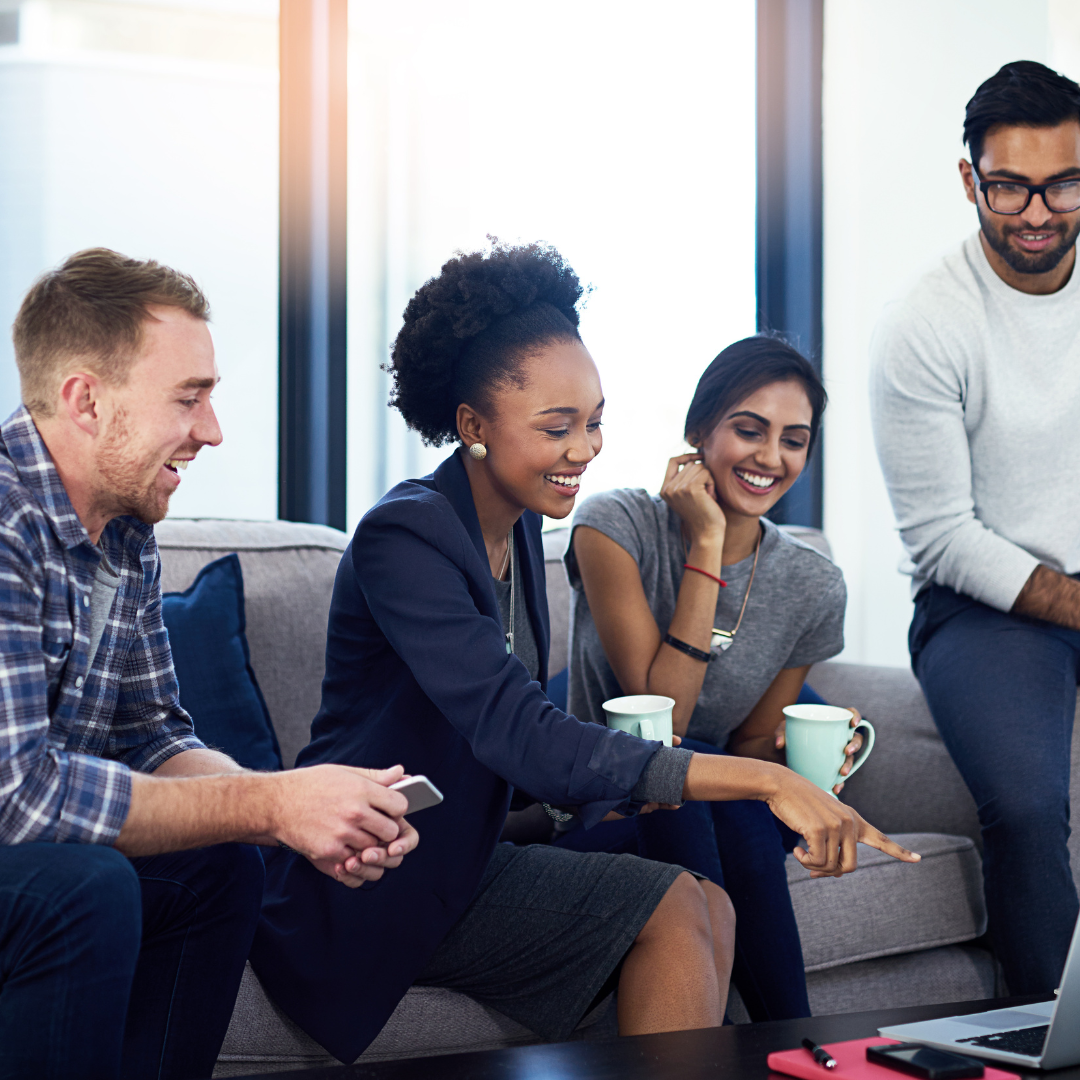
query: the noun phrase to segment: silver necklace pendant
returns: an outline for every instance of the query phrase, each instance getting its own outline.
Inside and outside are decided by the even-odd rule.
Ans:
[[[711,648],[715,649],[719,648],[722,653],[730,648],[733,643],[734,637],[734,632],[722,631],[714,629],[712,632],[711,643]]]
[[[514,648],[515,605],[516,577],[514,571],[513,548],[513,532],[511,528],[507,542],[507,559],[510,571],[510,594],[509,617],[509,628],[505,633],[507,654],[513,654]]]

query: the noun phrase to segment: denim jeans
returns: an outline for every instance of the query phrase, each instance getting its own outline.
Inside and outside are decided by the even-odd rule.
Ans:
[[[210,1076],[229,1021],[259,912],[264,871],[258,848],[236,844],[130,860],[113,849],[94,845],[30,843],[0,848],[0,1079],[7,1080],[154,1078],[173,1080]]]
[[[1048,623],[1003,613],[942,586],[932,585],[919,595],[909,637],[913,667],[942,738],[976,802],[982,832],[984,881],[991,939],[1011,992],[1020,995],[1049,994],[1058,986],[1078,912],[1078,899],[1069,864],[1069,786],[1071,740],[1080,668],[1080,633]]]
[[[765,803],[750,800],[712,803],[688,802],[675,811],[658,810],[653,813],[601,824],[587,831],[579,826],[555,842],[578,851],[624,851],[662,862],[677,864],[714,882],[728,892],[736,913],[736,948],[732,978],[753,1021],[800,1018],[810,1015],[801,947],[786,878],[785,851],[793,848],[798,839],[772,815]],[[682,746],[699,753],[724,753],[711,745],[684,738]]]

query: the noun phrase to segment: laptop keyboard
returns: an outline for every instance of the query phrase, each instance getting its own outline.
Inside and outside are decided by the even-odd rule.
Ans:
[[[961,1039],[955,1041],[991,1049],[1037,1057],[1041,1055],[1050,1025],[1039,1026]]]

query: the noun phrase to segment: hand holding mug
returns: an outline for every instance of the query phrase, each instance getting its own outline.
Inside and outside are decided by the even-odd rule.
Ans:
[[[824,790],[836,794],[841,790],[844,780],[855,772],[864,762],[873,748],[875,737],[874,727],[855,711],[827,705],[805,704],[785,707],[783,711],[787,721],[784,735],[788,767]],[[866,732],[865,746],[857,735],[853,737],[851,729],[854,725]]]
[[[839,771],[840,775],[847,777],[853,769],[855,758],[863,746],[864,738],[861,732],[856,731],[849,743],[845,748],[845,761]],[[786,747],[786,719],[777,727],[774,738],[777,751],[784,751]],[[850,727],[855,729],[864,723],[861,713],[853,707],[844,707],[852,716]],[[833,793],[837,795],[843,790],[844,785],[841,781],[832,788]]]

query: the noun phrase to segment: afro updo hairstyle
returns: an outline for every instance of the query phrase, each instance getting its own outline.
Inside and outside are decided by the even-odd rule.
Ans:
[[[493,390],[506,385],[523,385],[522,363],[545,346],[560,341],[579,341],[577,304],[585,292],[577,276],[554,248],[536,243],[524,246],[502,245],[493,238],[490,252],[459,253],[444,264],[438,276],[425,283],[408,303],[404,315],[404,325],[394,341],[387,369],[394,383],[389,402],[428,445],[441,446],[458,439],[457,410],[461,402],[491,414]]]
[[[795,381],[802,384],[812,409],[811,430],[807,448],[808,453],[814,447],[828,395],[814,366],[783,339],[765,332],[737,341],[717,355],[700,378],[686,417],[684,435],[691,445],[700,446],[723,416],[737,404],[765,386],[778,382]]]

